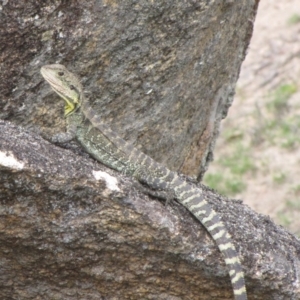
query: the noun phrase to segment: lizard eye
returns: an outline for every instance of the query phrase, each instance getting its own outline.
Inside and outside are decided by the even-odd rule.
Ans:
[[[64,72],[58,72],[59,77],[60,76],[63,76],[64,74]]]
[[[70,89],[73,90],[76,88],[72,85],[70,85]]]

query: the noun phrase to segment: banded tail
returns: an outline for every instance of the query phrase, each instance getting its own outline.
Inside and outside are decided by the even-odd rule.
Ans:
[[[232,241],[232,239],[225,226],[218,215],[211,207],[204,198],[201,190],[193,187],[176,175],[175,182],[172,184],[179,202],[187,208],[205,227],[215,241],[219,249],[224,256],[227,267],[228,267],[234,294],[235,300],[247,300],[247,295],[245,285],[244,275],[238,254]]]
[[[215,241],[220,251],[224,256],[231,280],[235,300],[247,300],[247,296],[245,284],[244,275],[238,254],[232,241],[232,239],[220,217],[212,208],[204,198],[202,190],[193,186],[180,178],[177,174],[164,167],[136,149],[134,149],[136,159],[141,167],[137,176],[137,179],[155,189],[166,190],[173,191],[178,202],[187,208],[205,227]]]
[[[42,67],[41,72],[43,76],[49,83],[55,92],[66,101],[65,112],[68,122],[68,139],[60,139],[65,141],[70,140],[75,134],[78,140],[86,150],[90,154],[99,161],[112,168],[131,176],[155,189],[174,192],[176,199],[190,211],[204,225],[215,241],[225,258],[225,262],[228,267],[234,294],[235,300],[247,300],[244,276],[238,254],[232,242],[231,237],[227,231],[219,216],[210,206],[204,198],[200,188],[196,188],[181,179],[178,175],[152,159],[125,141],[104,124],[101,121],[100,117],[96,115],[88,104],[84,97],[81,84],[78,78],[63,66],[57,64]],[[92,126],[81,124],[81,112]],[[77,127],[81,127],[81,130],[76,130]],[[75,115],[78,114],[79,118]]]
[[[238,254],[232,241],[232,239],[220,217],[211,207],[208,202],[204,199],[202,190],[194,187],[180,178],[177,174],[171,171],[131,145],[122,139],[103,124],[93,114],[90,109],[85,112],[92,124],[100,130],[105,137],[109,139],[115,147],[114,155],[112,152],[111,157],[117,156],[118,160],[112,159],[111,163],[105,162],[115,169],[122,170],[122,165],[126,165],[126,173],[133,176],[138,180],[154,189],[174,192],[176,200],[187,208],[205,227],[215,241],[220,251],[224,256],[231,280],[235,300],[247,300],[247,296],[243,271],[241,265]]]

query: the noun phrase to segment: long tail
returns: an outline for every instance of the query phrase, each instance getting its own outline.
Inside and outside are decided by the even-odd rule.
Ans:
[[[172,182],[172,186],[175,191],[178,201],[194,214],[195,217],[203,224],[215,241],[219,249],[224,255],[226,264],[228,267],[234,294],[235,300],[247,300],[247,296],[245,284],[244,275],[239,258],[239,256],[232,242],[232,239],[225,226],[218,215],[211,207],[204,198],[201,190],[191,186],[191,185],[181,179],[180,177],[176,176],[177,178]]]
[[[109,153],[110,157],[106,159],[105,164],[122,172],[125,164],[129,175],[138,166],[138,172],[134,175],[138,180],[147,184],[155,189],[165,190],[170,189],[175,191],[177,200],[195,215],[195,216],[206,228],[215,241],[225,258],[225,262],[228,267],[234,294],[235,300],[247,300],[244,276],[238,254],[232,242],[231,237],[219,216],[206,201],[203,197],[201,189],[197,189],[181,179],[176,173],[172,172],[149,157],[122,139],[108,127],[102,123],[99,117],[95,115],[91,108],[84,103],[82,109],[85,115],[90,121],[102,134],[109,142],[106,142],[109,147]],[[100,161],[104,160],[98,155],[99,150],[93,153],[90,146],[86,149]],[[97,142],[101,147],[101,141]],[[131,171],[131,165],[133,166]]]

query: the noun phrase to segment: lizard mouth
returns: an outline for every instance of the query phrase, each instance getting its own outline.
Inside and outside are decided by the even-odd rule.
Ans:
[[[41,70],[41,74],[50,85],[53,90],[65,101],[65,106],[64,113],[65,117],[70,115],[71,114],[76,111],[76,109],[80,106],[77,97],[74,97],[68,96],[68,93],[64,92],[64,85],[59,85],[53,73],[48,71],[47,68],[42,67]]]

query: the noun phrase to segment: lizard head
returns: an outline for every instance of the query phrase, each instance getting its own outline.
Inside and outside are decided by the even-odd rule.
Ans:
[[[83,92],[82,85],[77,77],[66,69],[63,65],[57,64],[53,64],[51,65],[46,65],[41,68],[41,73],[45,80],[50,84],[52,88],[60,97],[64,99],[66,103],[65,106],[65,116],[72,114],[79,106],[80,108]]]

